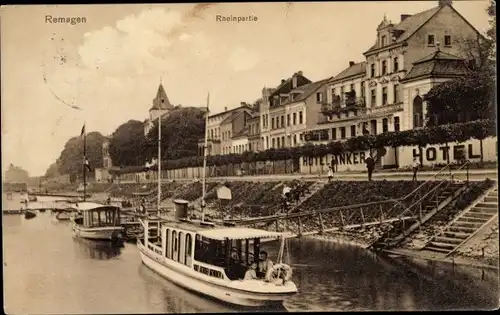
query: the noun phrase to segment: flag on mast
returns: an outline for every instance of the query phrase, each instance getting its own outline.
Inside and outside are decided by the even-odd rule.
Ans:
[[[82,138],[85,134],[85,124],[84,124],[81,130],[81,136]]]
[[[85,156],[84,161],[84,165],[87,169],[90,173],[91,172],[91,168],[88,160]]]

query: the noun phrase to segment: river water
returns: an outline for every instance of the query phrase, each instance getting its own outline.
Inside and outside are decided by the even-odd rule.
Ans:
[[[99,243],[73,238],[69,222],[57,221],[49,210],[28,221],[19,215],[2,215],[4,278],[4,311],[9,314],[65,314],[144,313],[233,312],[242,311],[189,292],[162,278],[142,264],[135,244],[126,243],[121,247],[114,247],[107,243]],[[491,297],[491,292],[481,291],[479,286],[471,289],[450,279],[433,280],[410,272],[390,258],[381,258],[367,251],[351,246],[324,241],[308,239],[290,239],[288,255],[294,271],[293,280],[299,287],[300,292],[285,302],[282,311],[342,311],[365,310],[433,310],[456,309],[491,309],[499,302]],[[276,244],[264,244],[272,257],[277,251]]]

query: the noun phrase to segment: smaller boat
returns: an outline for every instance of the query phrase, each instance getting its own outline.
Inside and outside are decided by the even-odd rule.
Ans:
[[[75,209],[79,214],[72,219],[73,225],[73,231],[75,236],[95,240],[122,240],[124,236],[124,229],[120,223],[120,207],[89,202],[83,202],[75,205]]]
[[[36,217],[36,213],[32,211],[28,210],[26,210],[24,214],[25,219],[31,219],[35,217]]]
[[[70,211],[60,211],[56,214],[55,218],[61,221],[66,221],[70,220]]]

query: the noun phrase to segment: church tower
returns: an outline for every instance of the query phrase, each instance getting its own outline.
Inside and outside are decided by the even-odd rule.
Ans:
[[[173,110],[174,106],[170,102],[161,81],[160,80],[160,84],[158,88],[156,96],[152,102],[152,106],[149,110],[149,118],[146,122],[144,128],[144,132],[146,136],[152,127],[154,122],[158,117],[163,116]]]

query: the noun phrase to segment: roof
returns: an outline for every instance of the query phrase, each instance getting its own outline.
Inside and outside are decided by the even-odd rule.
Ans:
[[[393,27],[396,30],[398,30],[402,33],[396,38],[396,43],[401,43],[408,39],[412,35],[422,26],[426,23],[443,7],[438,6],[428,10],[409,16],[398,24]],[[377,41],[369,50],[364,53],[366,54],[374,50],[379,49]]]
[[[174,109],[174,107],[170,102],[162,84],[160,82],[157,93],[156,97],[153,100],[153,105],[150,110],[164,110],[166,109],[170,110]]]
[[[405,82],[430,76],[435,77],[454,77],[464,75],[467,71],[466,66],[463,59],[438,50],[414,63],[412,67],[406,76],[401,82]]]
[[[272,96],[283,92],[287,94],[294,89],[290,88],[290,91],[287,91],[287,89],[284,91],[281,90],[288,86],[290,86],[291,88],[293,78],[296,77],[297,79],[297,85],[298,85],[296,89],[299,89],[308,84],[313,82],[307,78],[303,75],[301,71],[298,72],[293,74],[292,76],[280,83],[280,85],[273,90],[268,96]],[[301,84],[301,82],[305,82],[305,84]]]
[[[235,119],[242,113],[239,112],[232,112],[234,113],[230,113],[232,114],[230,115],[220,123],[221,125],[224,124],[228,124],[230,123]]]
[[[2,186],[2,190],[5,192],[27,192],[27,184],[25,183],[3,183]]]
[[[199,231],[198,234],[204,237],[216,240],[235,239],[242,239],[265,238],[276,238],[285,234],[281,233],[262,230],[249,228],[239,227],[229,227],[227,228],[216,228],[208,230]]]
[[[250,127],[246,126],[243,128],[232,137],[232,139],[234,139],[240,137],[244,137],[248,136],[249,128]]]
[[[224,114],[231,113],[238,110],[246,109],[250,110],[252,109],[248,106],[240,106],[229,110],[218,113],[217,114],[209,115],[209,118],[215,117]]]
[[[87,211],[99,209],[102,210],[106,208],[110,208],[119,209],[119,207],[111,205],[95,203],[93,202],[79,202],[72,206],[72,208],[73,208],[80,211]]]
[[[355,76],[360,75],[364,75],[366,72],[366,63],[364,60],[363,62],[355,63],[354,65],[350,66],[331,79],[331,82],[335,82],[338,81]]]
[[[305,85],[299,87],[291,91],[290,93],[300,91],[302,92],[299,97],[295,98],[294,100],[290,100],[285,103],[281,104],[280,106],[289,104],[297,102],[303,101],[322,86],[323,84],[332,79],[332,77],[325,79],[315,82],[309,83]]]

